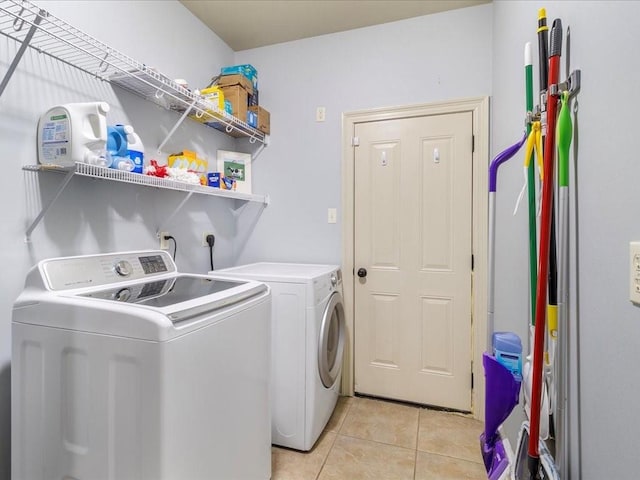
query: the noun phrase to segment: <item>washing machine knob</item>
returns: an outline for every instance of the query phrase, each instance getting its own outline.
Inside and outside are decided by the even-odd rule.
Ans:
[[[330,278],[331,283],[332,287],[334,287],[336,286],[338,282],[338,278],[337,278],[336,274],[332,274]]]
[[[124,302],[128,301],[131,297],[131,292],[128,288],[124,288],[120,290],[114,295],[114,299],[118,301],[122,301]]]
[[[125,277],[129,276],[132,272],[132,268],[131,264],[127,261],[126,260],[122,260],[117,263],[114,267],[115,272],[119,275]]]

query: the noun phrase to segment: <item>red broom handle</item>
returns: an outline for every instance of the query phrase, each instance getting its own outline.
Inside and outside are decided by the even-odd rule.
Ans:
[[[562,34],[561,20],[557,19],[552,23],[547,95],[547,119],[548,125],[546,133],[544,152],[544,176],[542,198],[541,229],[539,246],[540,252],[539,259],[536,304],[536,316],[534,342],[532,393],[530,412],[530,433],[528,449],[529,458],[539,458],[539,439],[540,407],[542,394],[544,341],[547,287],[547,280],[549,265],[549,256],[552,198],[554,182],[554,161],[557,106],[557,98],[550,93],[551,85],[557,85],[559,76]]]

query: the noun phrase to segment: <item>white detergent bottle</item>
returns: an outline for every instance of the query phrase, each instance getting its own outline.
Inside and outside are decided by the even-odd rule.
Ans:
[[[143,173],[144,161],[144,147],[140,138],[134,130],[134,128],[130,125],[125,125],[125,131],[127,138],[127,149],[129,158],[133,161],[134,167],[132,172],[137,173]]]
[[[87,102],[85,103],[72,103],[53,107],[40,117],[37,129],[38,162],[42,164],[52,164],[67,167],[74,166],[76,162],[88,163],[107,167],[108,160],[105,155],[107,135],[107,126],[106,113],[111,109],[106,102]]]

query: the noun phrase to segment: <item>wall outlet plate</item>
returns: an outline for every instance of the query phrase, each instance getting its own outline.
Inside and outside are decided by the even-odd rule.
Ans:
[[[335,208],[329,208],[328,211],[328,223],[331,224],[335,224],[337,220],[337,209]]]
[[[171,233],[164,231],[166,232],[159,232],[158,236],[159,238],[159,245],[160,249],[167,250],[169,247],[169,241],[165,240],[165,236],[169,236],[170,234]]]
[[[205,247],[209,247],[209,246],[206,239],[208,235],[214,235],[214,239],[215,237],[215,235],[211,232],[203,232],[202,235],[202,246]],[[214,241],[215,243],[215,240]]]

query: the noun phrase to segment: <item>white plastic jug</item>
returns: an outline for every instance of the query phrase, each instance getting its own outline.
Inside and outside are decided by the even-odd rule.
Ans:
[[[73,166],[77,162],[81,162],[104,166],[108,166],[108,160],[105,152],[107,136],[107,126],[106,113],[111,109],[106,102],[87,102],[85,103],[73,103],[57,106],[50,109],[39,119],[37,135],[38,153],[38,162],[42,164],[53,164],[63,166]]]
[[[140,138],[134,130],[134,128],[130,125],[126,125],[125,130],[127,137],[127,146],[129,158],[133,161],[134,167],[132,171],[135,173],[143,173],[144,161],[144,147]]]

